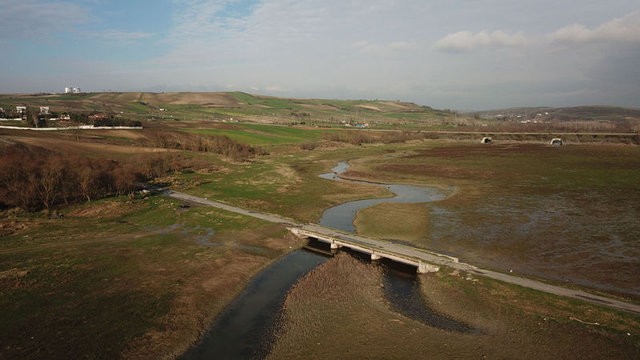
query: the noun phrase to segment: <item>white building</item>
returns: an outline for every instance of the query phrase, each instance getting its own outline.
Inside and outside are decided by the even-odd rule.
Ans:
[[[40,114],[43,115],[48,115],[50,111],[50,110],[49,106],[40,106]]]
[[[27,107],[25,106],[19,105],[21,106],[16,106],[16,112],[20,113],[21,114],[22,114],[26,113],[27,109]]]
[[[65,87],[64,92],[66,94],[71,94],[69,93],[77,94],[81,92],[80,88],[74,87]]]

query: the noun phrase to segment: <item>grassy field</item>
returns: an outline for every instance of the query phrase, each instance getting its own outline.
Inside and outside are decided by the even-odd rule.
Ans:
[[[270,145],[295,144],[307,142],[311,142],[319,140],[327,130],[320,130],[306,129],[295,127],[279,126],[255,124],[238,124],[234,125],[219,126],[221,128],[195,129],[191,131],[195,133],[209,135],[224,135],[240,142],[261,146]]]
[[[413,243],[420,243],[429,229],[430,220],[428,214],[428,206],[421,204],[410,204],[385,203],[359,211],[356,219],[354,223],[359,232],[376,238],[396,240],[400,240]],[[415,215],[420,213],[420,217]]]
[[[63,219],[47,219],[36,215],[13,220],[24,229],[1,239],[0,246],[0,330],[0,358],[21,358],[25,359],[74,357],[105,358],[152,358],[176,356],[197,340],[200,334],[212,319],[234,296],[253,273],[298,244],[282,227],[204,207],[182,208],[179,203],[161,197],[152,197],[144,200],[109,200],[68,209]]]

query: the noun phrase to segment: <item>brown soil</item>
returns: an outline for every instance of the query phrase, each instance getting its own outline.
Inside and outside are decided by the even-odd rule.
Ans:
[[[604,313],[614,318],[602,319],[598,326],[569,319],[553,305],[538,305],[539,299],[530,301],[516,289],[499,286],[492,288],[493,283],[480,285],[475,279],[460,274],[451,276],[437,275],[422,278],[422,288],[433,307],[442,313],[474,326],[481,331],[477,334],[463,334],[439,330],[396,313],[383,300],[380,269],[360,262],[345,255],[339,255],[303,278],[290,293],[286,300],[284,322],[269,359],[363,359],[402,359],[419,358],[442,359],[514,358],[521,359],[557,359],[570,358],[591,359],[614,358],[637,358],[640,354],[638,335],[628,336],[623,332],[612,330],[607,327],[621,320],[615,315]],[[639,324],[637,320],[627,326],[631,329]],[[500,295],[509,290],[508,296]]]
[[[117,154],[129,154],[150,153],[171,152],[175,152],[176,150],[157,148],[117,145],[97,143],[81,142],[52,138],[17,137],[12,137],[13,140],[27,144],[43,147],[52,150],[59,151],[63,148],[63,152],[74,153],[74,152],[87,153],[85,152],[102,154],[106,153]]]
[[[417,167],[413,165],[408,165],[392,164],[390,165],[385,165],[375,168],[378,170],[390,173],[399,173],[403,174],[445,178],[460,179],[489,179],[494,178],[496,173],[489,169],[479,169],[475,170],[471,169],[452,166],[424,165]]]
[[[102,136],[107,135],[115,137],[119,137],[133,140],[146,139],[143,131],[137,130],[108,130],[107,129],[108,133],[103,132],[106,130],[94,131],[90,130],[86,130],[86,133],[93,136]]]

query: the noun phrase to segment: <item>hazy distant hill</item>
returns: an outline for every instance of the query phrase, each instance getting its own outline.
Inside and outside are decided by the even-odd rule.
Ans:
[[[38,112],[41,106],[48,106],[53,113],[88,114],[102,113],[112,118],[140,121],[218,121],[231,122],[244,121],[280,124],[302,124],[314,126],[329,126],[419,129],[459,131],[540,131],[544,130],[581,131],[637,131],[640,127],[640,109],[599,106],[588,106],[557,108],[543,107],[512,108],[477,112],[457,115],[447,110],[439,110],[409,102],[382,100],[294,99],[254,95],[241,92],[190,92],[168,93],[128,92],[108,92],[104,93],[0,95],[0,107],[9,112],[14,111],[16,106],[25,105],[33,112]]]
[[[452,112],[437,110],[407,102],[378,100],[291,99],[252,95],[240,92],[218,93],[141,93],[135,92],[127,93],[109,92],[107,93],[12,95],[0,95],[0,107],[11,110],[17,105],[26,105],[37,110],[39,106],[49,106],[54,112],[104,112],[138,120],[157,119],[196,120],[223,120],[228,121],[245,120],[261,122],[288,123],[315,122],[364,124],[362,123],[393,124],[417,122],[453,117]]]
[[[636,120],[640,119],[640,108],[630,108],[606,106],[577,106],[575,107],[562,107],[558,108],[546,107],[534,107],[512,108],[484,111],[469,113],[469,115],[478,115],[483,118],[521,118],[532,119],[538,117],[543,117],[550,120],[566,121],[575,120],[587,121],[592,120],[622,121],[627,120]]]

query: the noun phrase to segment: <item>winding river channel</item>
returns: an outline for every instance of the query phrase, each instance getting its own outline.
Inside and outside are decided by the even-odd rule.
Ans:
[[[298,280],[319,265],[328,260],[328,255],[301,249],[285,256],[263,270],[252,279],[241,294],[217,317],[209,331],[205,334],[199,343],[184,354],[182,359],[262,359],[269,353],[284,301],[288,292]],[[450,331],[467,333],[476,331],[467,325],[453,320],[436,313],[426,305],[420,294],[420,286],[414,269],[407,269],[388,262],[381,262],[384,269],[384,280],[385,297],[395,311],[431,326]],[[353,222],[359,210],[381,203],[419,203],[443,200],[447,196],[437,188],[392,184],[379,184],[393,193],[395,197],[351,201],[326,209],[319,222],[321,225],[349,232],[356,232]],[[339,175],[349,170],[348,162],[341,162],[329,173],[320,175],[323,179],[358,183],[358,181],[341,179]]]

